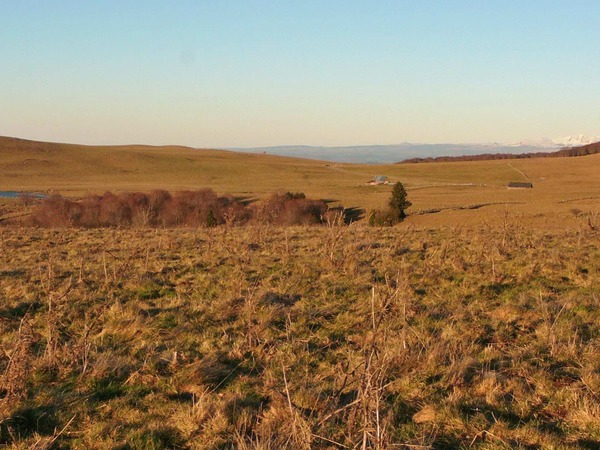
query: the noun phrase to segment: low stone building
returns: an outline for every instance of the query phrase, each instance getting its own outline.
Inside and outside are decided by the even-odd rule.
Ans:
[[[529,189],[533,188],[533,184],[530,182],[509,182],[507,186],[510,189]]]
[[[366,183],[369,185],[386,185],[391,184],[387,176],[382,175],[378,175],[368,182]]]

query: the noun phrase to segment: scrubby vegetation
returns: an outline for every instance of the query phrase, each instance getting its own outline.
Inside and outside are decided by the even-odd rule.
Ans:
[[[318,200],[311,200],[307,199],[304,193],[293,193],[289,192],[282,195],[276,194],[272,195],[268,201],[261,206],[255,211],[254,215],[260,221],[273,224],[286,225],[306,225],[322,223],[325,221],[328,208],[324,201]]]
[[[29,225],[48,228],[61,227],[93,228],[106,227],[151,227],[155,228],[174,227],[212,227],[225,224],[232,225],[243,225],[249,223],[261,223],[285,225],[318,224],[326,221],[327,205],[321,200],[310,200],[302,193],[273,194],[268,200],[257,205],[249,205],[231,196],[219,196],[209,188],[197,191],[187,191],[171,193],[163,190],[156,190],[149,193],[138,192],[119,194],[108,192],[102,195],[89,195],[80,200],[66,198],[59,195],[54,195],[42,201],[24,222]]]
[[[279,228],[267,225],[170,230],[126,229],[57,230],[7,228],[0,230],[0,445],[22,448],[207,448],[486,448],[597,448],[600,444],[600,235],[592,229],[555,233],[531,231],[509,221],[500,228],[420,230],[410,228],[316,227]]]
[[[372,211],[369,217],[369,224],[373,226],[392,226],[404,220],[407,216],[406,211],[413,204],[408,200],[406,191],[401,181],[394,184],[388,204],[388,210],[376,210]]]

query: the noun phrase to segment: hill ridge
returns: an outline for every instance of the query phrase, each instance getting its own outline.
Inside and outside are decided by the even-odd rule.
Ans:
[[[476,161],[511,159],[524,159],[541,158],[564,157],[571,157],[586,156],[600,153],[600,142],[575,147],[566,147],[553,152],[530,152],[517,154],[503,153],[453,156],[447,156],[420,158],[412,158],[395,163],[397,164],[409,164],[418,163],[441,162]]]

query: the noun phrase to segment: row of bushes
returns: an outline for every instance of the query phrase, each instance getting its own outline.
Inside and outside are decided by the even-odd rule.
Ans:
[[[34,209],[29,219],[28,225],[43,227],[81,227],[85,228],[108,227],[212,227],[224,224],[241,225],[252,222],[282,225],[297,225],[318,224],[326,220],[327,206],[324,201],[307,199],[303,193],[275,194],[265,202],[250,205],[230,196],[219,196],[209,188],[197,191],[185,191],[172,193],[162,190],[156,190],[146,194],[141,192],[118,194],[108,192],[102,195],[90,195],[80,200],[74,200],[55,195],[41,201]]]

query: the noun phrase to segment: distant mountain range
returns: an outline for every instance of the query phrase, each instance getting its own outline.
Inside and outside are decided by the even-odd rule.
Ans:
[[[435,162],[474,161],[508,159],[550,158],[555,157],[571,157],[591,155],[600,153],[600,142],[595,143],[573,147],[565,147],[559,150],[543,151],[538,147],[536,151],[521,153],[488,153],[473,155],[450,156],[430,157],[423,158],[419,157],[404,160],[397,163],[398,164]]]
[[[556,148],[573,147],[591,144],[600,141],[600,137],[596,136],[591,137],[579,134],[581,135],[575,135],[552,139],[548,138],[543,138],[535,140],[526,140],[512,145],[516,147],[525,146],[544,148]]]
[[[545,138],[534,140],[525,140],[517,143],[507,144],[496,143],[488,144],[418,144],[405,142],[400,144],[384,145],[341,146],[335,147],[298,145],[242,148],[229,148],[227,149],[241,152],[262,153],[292,157],[315,159],[337,162],[383,164],[393,163],[411,159],[424,158],[473,156],[485,154],[521,154],[555,150],[567,147],[572,147],[584,145],[600,141],[600,137],[590,137],[582,135],[576,135],[553,139]]]

